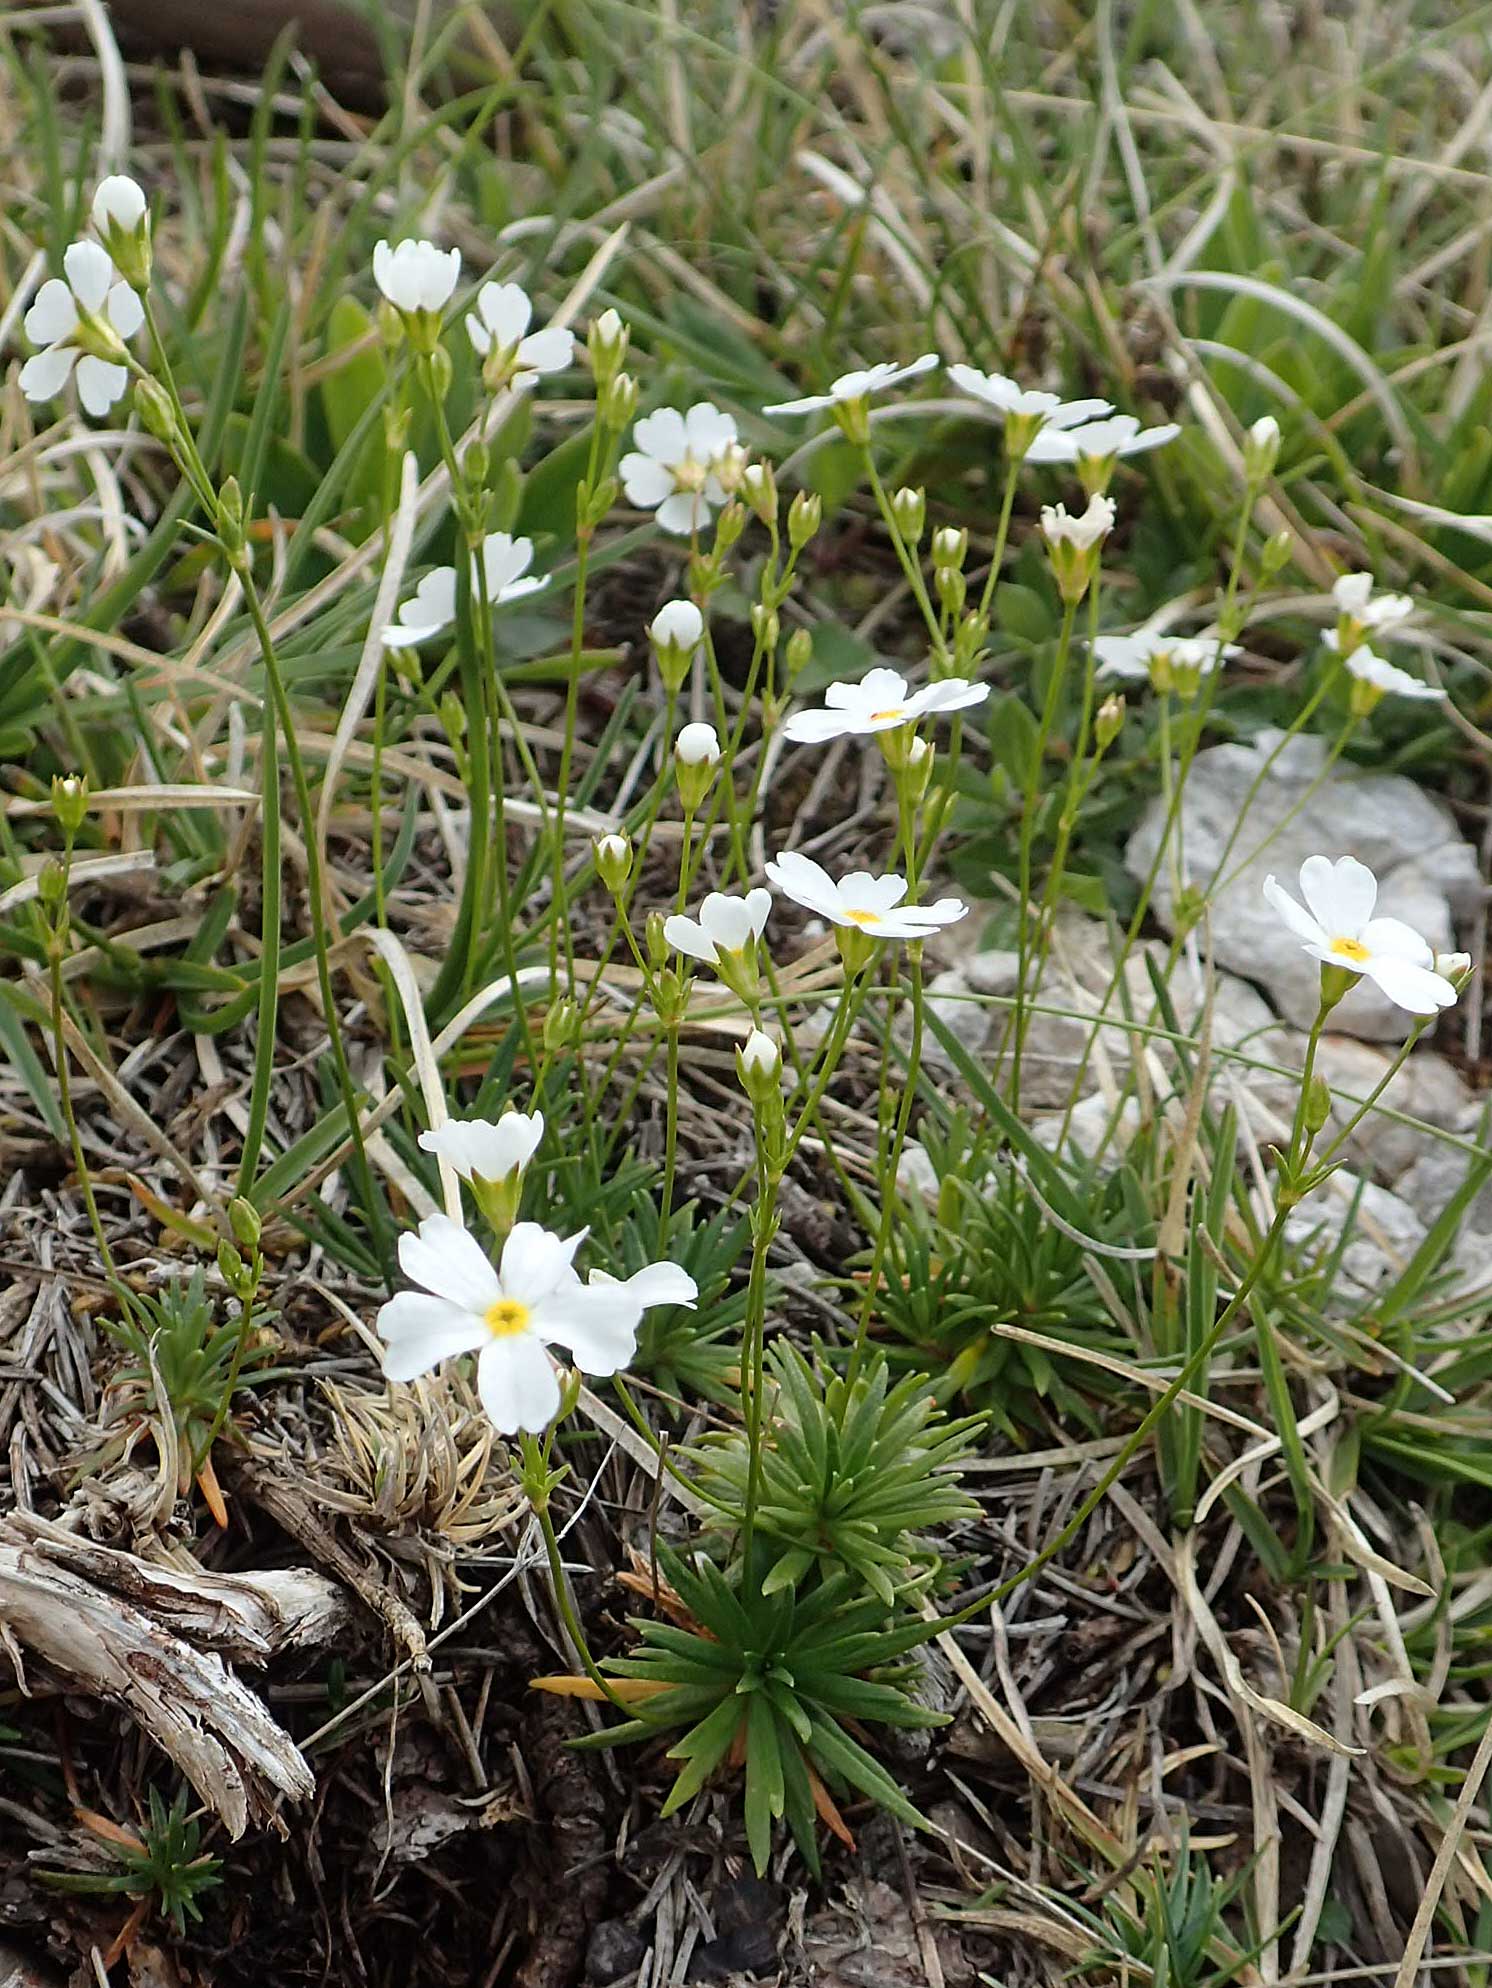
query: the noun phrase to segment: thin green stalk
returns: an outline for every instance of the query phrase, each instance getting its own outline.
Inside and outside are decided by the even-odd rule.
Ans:
[[[249,1197],[254,1182],[267,1116],[277,1037],[278,985],[282,923],[280,778],[275,709],[271,701],[263,710],[263,735],[261,751],[261,850],[260,981],[253,1071],[238,1176],[238,1194]]]

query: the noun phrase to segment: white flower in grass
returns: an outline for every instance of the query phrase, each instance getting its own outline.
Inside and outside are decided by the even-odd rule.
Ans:
[[[546,1429],[560,1405],[560,1387],[549,1346],[562,1347],[582,1373],[604,1376],[621,1371],[633,1356],[643,1303],[627,1286],[580,1282],[572,1258],[586,1231],[564,1239],[529,1221],[512,1228],[496,1268],[470,1233],[444,1215],[433,1215],[399,1240],[399,1261],[406,1278],[423,1288],[399,1293],[380,1308],[376,1328],[386,1343],[383,1371],[391,1381],[409,1381],[460,1355],[477,1352],[477,1388],[489,1417],[502,1435]]]
[[[825,693],[825,708],[794,713],[783,726],[784,737],[794,743],[821,743],[845,736],[868,736],[913,724],[927,716],[959,710],[981,703],[988,695],[988,686],[959,678],[941,679],[911,692],[904,676],[890,669],[875,668],[858,682],[830,684]]]
[[[59,395],[76,368],[79,399],[89,415],[104,416],[127,387],[129,376],[126,366],[117,362],[126,340],[134,336],[145,320],[140,299],[120,276],[105,249],[91,241],[70,244],[63,257],[66,280],[51,278],[41,286],[23,321],[28,338],[43,349],[25,362],[18,378],[22,390],[31,401],[45,401]]]
[[[945,367],[950,380],[965,393],[1003,415],[1008,440],[1014,452],[1024,454],[1035,436],[1044,429],[1065,430],[1089,423],[1112,412],[1111,403],[1101,399],[1080,399],[1064,403],[1058,395],[1047,391],[1021,388],[1018,383],[1002,375],[989,374],[966,364],[951,364]]]
[[[763,407],[764,414],[802,414],[859,402],[930,370],[940,362],[936,353],[928,353],[907,364],[899,365],[892,362],[880,362],[868,368],[852,371],[835,378],[825,394],[811,395]]]
[[[1353,649],[1346,659],[1346,669],[1355,680],[1352,695],[1353,708],[1360,714],[1371,711],[1385,694],[1421,701],[1445,702],[1446,693],[1442,688],[1429,684],[1391,663],[1364,644]]]
[[[1371,869],[1349,855],[1334,862],[1319,854],[1306,859],[1299,872],[1305,909],[1269,875],[1262,886],[1267,899],[1308,953],[1326,965],[1370,978],[1390,1000],[1414,1014],[1429,1015],[1454,1003],[1457,991],[1436,967],[1435,956],[1426,942],[1405,923],[1392,917],[1373,917],[1378,885]]]
[[[574,338],[570,329],[553,326],[529,332],[534,307],[526,292],[518,284],[487,282],[477,293],[474,310],[464,319],[473,347],[484,360],[484,380],[489,387],[507,384],[519,389],[535,386],[540,375],[561,370],[572,363]]]
[[[1415,603],[1411,597],[1398,594],[1373,595],[1374,579],[1370,573],[1358,572],[1339,576],[1332,589],[1333,599],[1341,615],[1365,629],[1384,630],[1402,623],[1414,613]]]
[[[742,896],[712,891],[702,902],[697,920],[675,912],[664,921],[664,940],[678,951],[705,964],[719,967],[729,959],[737,959],[748,954],[760,938],[772,905],[771,892],[758,886]]]
[[[638,509],[652,509],[661,528],[677,534],[688,534],[708,523],[711,508],[725,504],[726,494],[714,467],[716,459],[738,439],[734,419],[710,403],[702,400],[683,413],[667,407],[637,420],[633,430],[634,449],[622,458],[618,467],[627,501]]]
[[[834,924],[879,939],[920,940],[965,916],[968,906],[955,898],[944,898],[927,905],[905,905],[907,882],[897,874],[878,876],[860,870],[836,881],[816,862],[797,851],[787,851],[764,866],[769,879],[792,900]]]
[[[1134,416],[1120,414],[1064,428],[1049,425],[1037,434],[1028,451],[1027,460],[1034,463],[1059,464],[1106,464],[1165,445],[1181,433],[1179,424],[1167,423],[1144,429]]]
[[[373,255],[374,278],[382,295],[401,312],[409,316],[440,314],[451,298],[460,276],[461,258],[458,248],[442,251],[427,239],[406,238],[393,247],[386,239],[376,244]]]
[[[532,1158],[543,1136],[544,1124],[542,1113],[523,1114],[515,1110],[504,1113],[498,1120],[447,1120],[442,1126],[419,1133],[419,1147],[447,1161],[462,1179],[497,1182],[523,1170]]]
[[[1116,505],[1111,498],[1094,494],[1081,514],[1069,514],[1064,504],[1041,507],[1040,527],[1049,547],[1070,546],[1080,553],[1089,552],[1109,534],[1116,520]]]
[[[457,600],[456,569],[448,565],[435,568],[418,583],[414,596],[399,609],[399,619],[383,628],[381,640],[387,648],[414,648],[446,629],[455,620]],[[483,545],[482,563],[489,607],[504,605],[544,588],[548,577],[527,575],[533,554],[532,540],[500,532],[487,535]],[[473,558],[472,581],[474,600],[479,586],[477,562]]]

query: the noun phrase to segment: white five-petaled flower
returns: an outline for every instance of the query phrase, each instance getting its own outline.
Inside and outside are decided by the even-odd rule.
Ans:
[[[1049,545],[1070,545],[1080,552],[1089,551],[1112,531],[1116,516],[1116,507],[1113,500],[1103,495],[1094,495],[1089,501],[1085,510],[1076,516],[1070,515],[1063,504],[1042,507],[1040,517],[1041,530]]]
[[[1148,680],[1163,689],[1168,668],[1204,677],[1213,673],[1225,661],[1234,659],[1242,652],[1238,644],[1220,643],[1216,637],[1201,635],[1180,637],[1152,628],[1141,628],[1128,635],[1099,636],[1093,647],[1099,662],[1097,677],[1104,679]]]
[[[484,359],[492,353],[505,362],[506,383],[520,389],[535,385],[540,375],[561,370],[572,362],[574,339],[570,329],[553,326],[529,332],[534,307],[526,292],[518,284],[487,282],[477,293],[474,310],[464,320],[473,346]]]
[[[99,182],[92,205],[91,216],[95,228],[103,235],[116,228],[126,232],[133,231],[144,217],[147,206],[145,194],[139,185],[126,175],[109,175]]]
[[[818,863],[796,851],[786,851],[764,866],[769,879],[792,900],[836,925],[861,932],[870,938],[919,940],[966,915],[968,906],[955,898],[944,898],[927,905],[905,905],[907,882],[897,874],[878,876],[859,870],[836,882]]]
[[[372,267],[378,288],[386,299],[403,313],[440,313],[451,298],[460,276],[461,260],[459,248],[442,251],[427,239],[406,238],[393,247],[387,240],[375,244]]]
[[[1413,1014],[1430,1015],[1456,1001],[1456,989],[1435,967],[1435,956],[1426,942],[1405,923],[1392,917],[1373,917],[1378,885],[1371,869],[1349,855],[1334,862],[1320,855],[1307,858],[1299,871],[1305,909],[1269,875],[1262,886],[1267,899],[1309,954],[1325,964],[1370,978],[1389,999]]]
[[[1099,461],[1135,455],[1169,443],[1181,432],[1178,424],[1168,423],[1145,429],[1134,416],[1120,414],[1062,429],[1048,423],[1032,442],[1026,459],[1032,463],[1073,464],[1084,460]]]
[[[386,1343],[384,1370],[390,1380],[409,1381],[460,1355],[477,1352],[477,1387],[485,1409],[500,1433],[541,1432],[560,1406],[560,1389],[549,1346],[561,1346],[583,1373],[606,1376],[624,1369],[633,1354],[645,1299],[626,1284],[581,1283],[572,1262],[585,1231],[564,1239],[529,1221],[514,1225],[495,1268],[471,1233],[445,1215],[432,1215],[399,1241],[399,1262],[406,1277],[422,1289],[399,1292],[380,1309],[376,1328]]]
[[[1332,595],[1339,612],[1367,629],[1382,630],[1400,624],[1412,615],[1415,604],[1411,597],[1398,594],[1373,595],[1374,577],[1365,571],[1341,575],[1333,585]]]
[[[500,1182],[527,1166],[543,1137],[544,1121],[541,1113],[524,1114],[512,1109],[495,1121],[478,1119],[462,1120],[448,1119],[442,1126],[419,1133],[419,1147],[447,1161],[462,1179]]]
[[[891,669],[875,668],[857,683],[832,683],[825,692],[825,708],[796,712],[784,723],[783,737],[795,743],[823,743],[843,736],[870,735],[917,723],[924,716],[963,709],[981,702],[988,696],[988,685],[954,677],[933,682],[910,692],[905,677]]]
[[[18,379],[23,392],[30,400],[41,401],[58,396],[76,367],[79,398],[89,415],[103,416],[125,390],[129,378],[127,367],[86,348],[89,338],[127,340],[139,330],[145,318],[141,300],[118,274],[107,252],[95,242],[81,241],[70,244],[63,257],[66,281],[53,277],[42,285],[24,320],[27,336],[42,349],[24,363]],[[103,329],[91,333],[84,321],[85,314]]]
[[[713,466],[719,456],[737,440],[735,420],[710,402],[700,401],[683,413],[669,407],[638,419],[633,430],[634,449],[620,459],[619,471],[627,501],[638,508],[654,510],[658,524],[665,530],[684,535],[707,524],[712,507],[723,505],[727,494]]]
[[[841,375],[832,381],[827,393],[807,396],[764,407],[763,412],[767,415],[808,413],[861,400],[928,371],[939,363],[938,354],[928,353],[905,365],[882,362]]]
[[[399,619],[383,628],[381,640],[387,648],[413,648],[436,635],[455,621],[457,572],[453,566],[436,567],[419,582],[413,597],[399,609]],[[532,559],[532,541],[526,537],[515,539],[505,532],[490,533],[483,543],[482,564],[489,607],[503,605],[546,587],[547,576],[527,576],[527,569]],[[472,578],[474,600],[479,586],[477,563],[473,557]]]
[[[680,952],[706,964],[719,966],[722,955],[742,955],[759,940],[772,905],[771,892],[757,886],[742,896],[717,892],[709,893],[702,902],[697,920],[676,912],[665,920],[663,931],[666,942]]]
[[[1386,660],[1362,643],[1346,657],[1346,667],[1349,673],[1379,695],[1391,694],[1415,700],[1444,702],[1447,694],[1443,689],[1425,682]]]
[[[1081,399],[1064,403],[1057,394],[1046,391],[1021,388],[1018,383],[1002,375],[986,373],[968,364],[949,364],[946,368],[949,378],[964,392],[1004,415],[1033,423],[1032,434],[1039,427],[1063,430],[1092,422],[1111,413],[1111,402],[1099,399]]]

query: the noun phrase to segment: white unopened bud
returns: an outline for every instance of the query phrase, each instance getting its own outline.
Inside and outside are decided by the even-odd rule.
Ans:
[[[665,688],[675,692],[682,686],[703,635],[704,623],[700,609],[692,601],[680,599],[668,602],[658,613],[648,628]]]
[[[618,891],[626,882],[632,868],[632,848],[629,838],[622,834],[613,832],[600,836],[594,843],[594,854],[598,876],[610,891]]]
[[[721,747],[715,728],[707,722],[694,722],[684,726],[678,736],[675,750],[678,761],[683,765],[716,764],[721,756]]]
[[[1245,473],[1250,483],[1263,483],[1272,473],[1279,453],[1281,433],[1277,420],[1273,416],[1265,415],[1253,423],[1245,439],[1244,450]]]

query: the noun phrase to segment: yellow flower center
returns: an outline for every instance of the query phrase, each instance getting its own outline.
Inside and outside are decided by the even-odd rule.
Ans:
[[[709,465],[687,457],[672,467],[676,489],[682,492],[698,492],[703,490],[709,471]]]
[[[1330,950],[1337,956],[1353,964],[1362,964],[1371,957],[1369,950],[1360,941],[1340,935],[1332,938],[1330,942]]]
[[[846,908],[845,916],[858,926],[869,926],[877,921],[880,914],[872,910],[862,909]]]
[[[873,722],[900,721],[904,718],[905,706],[897,706],[875,711],[870,714]]]
[[[500,1298],[490,1305],[484,1315],[484,1321],[494,1337],[501,1338],[517,1335],[527,1331],[530,1315],[529,1308],[515,1299]]]

